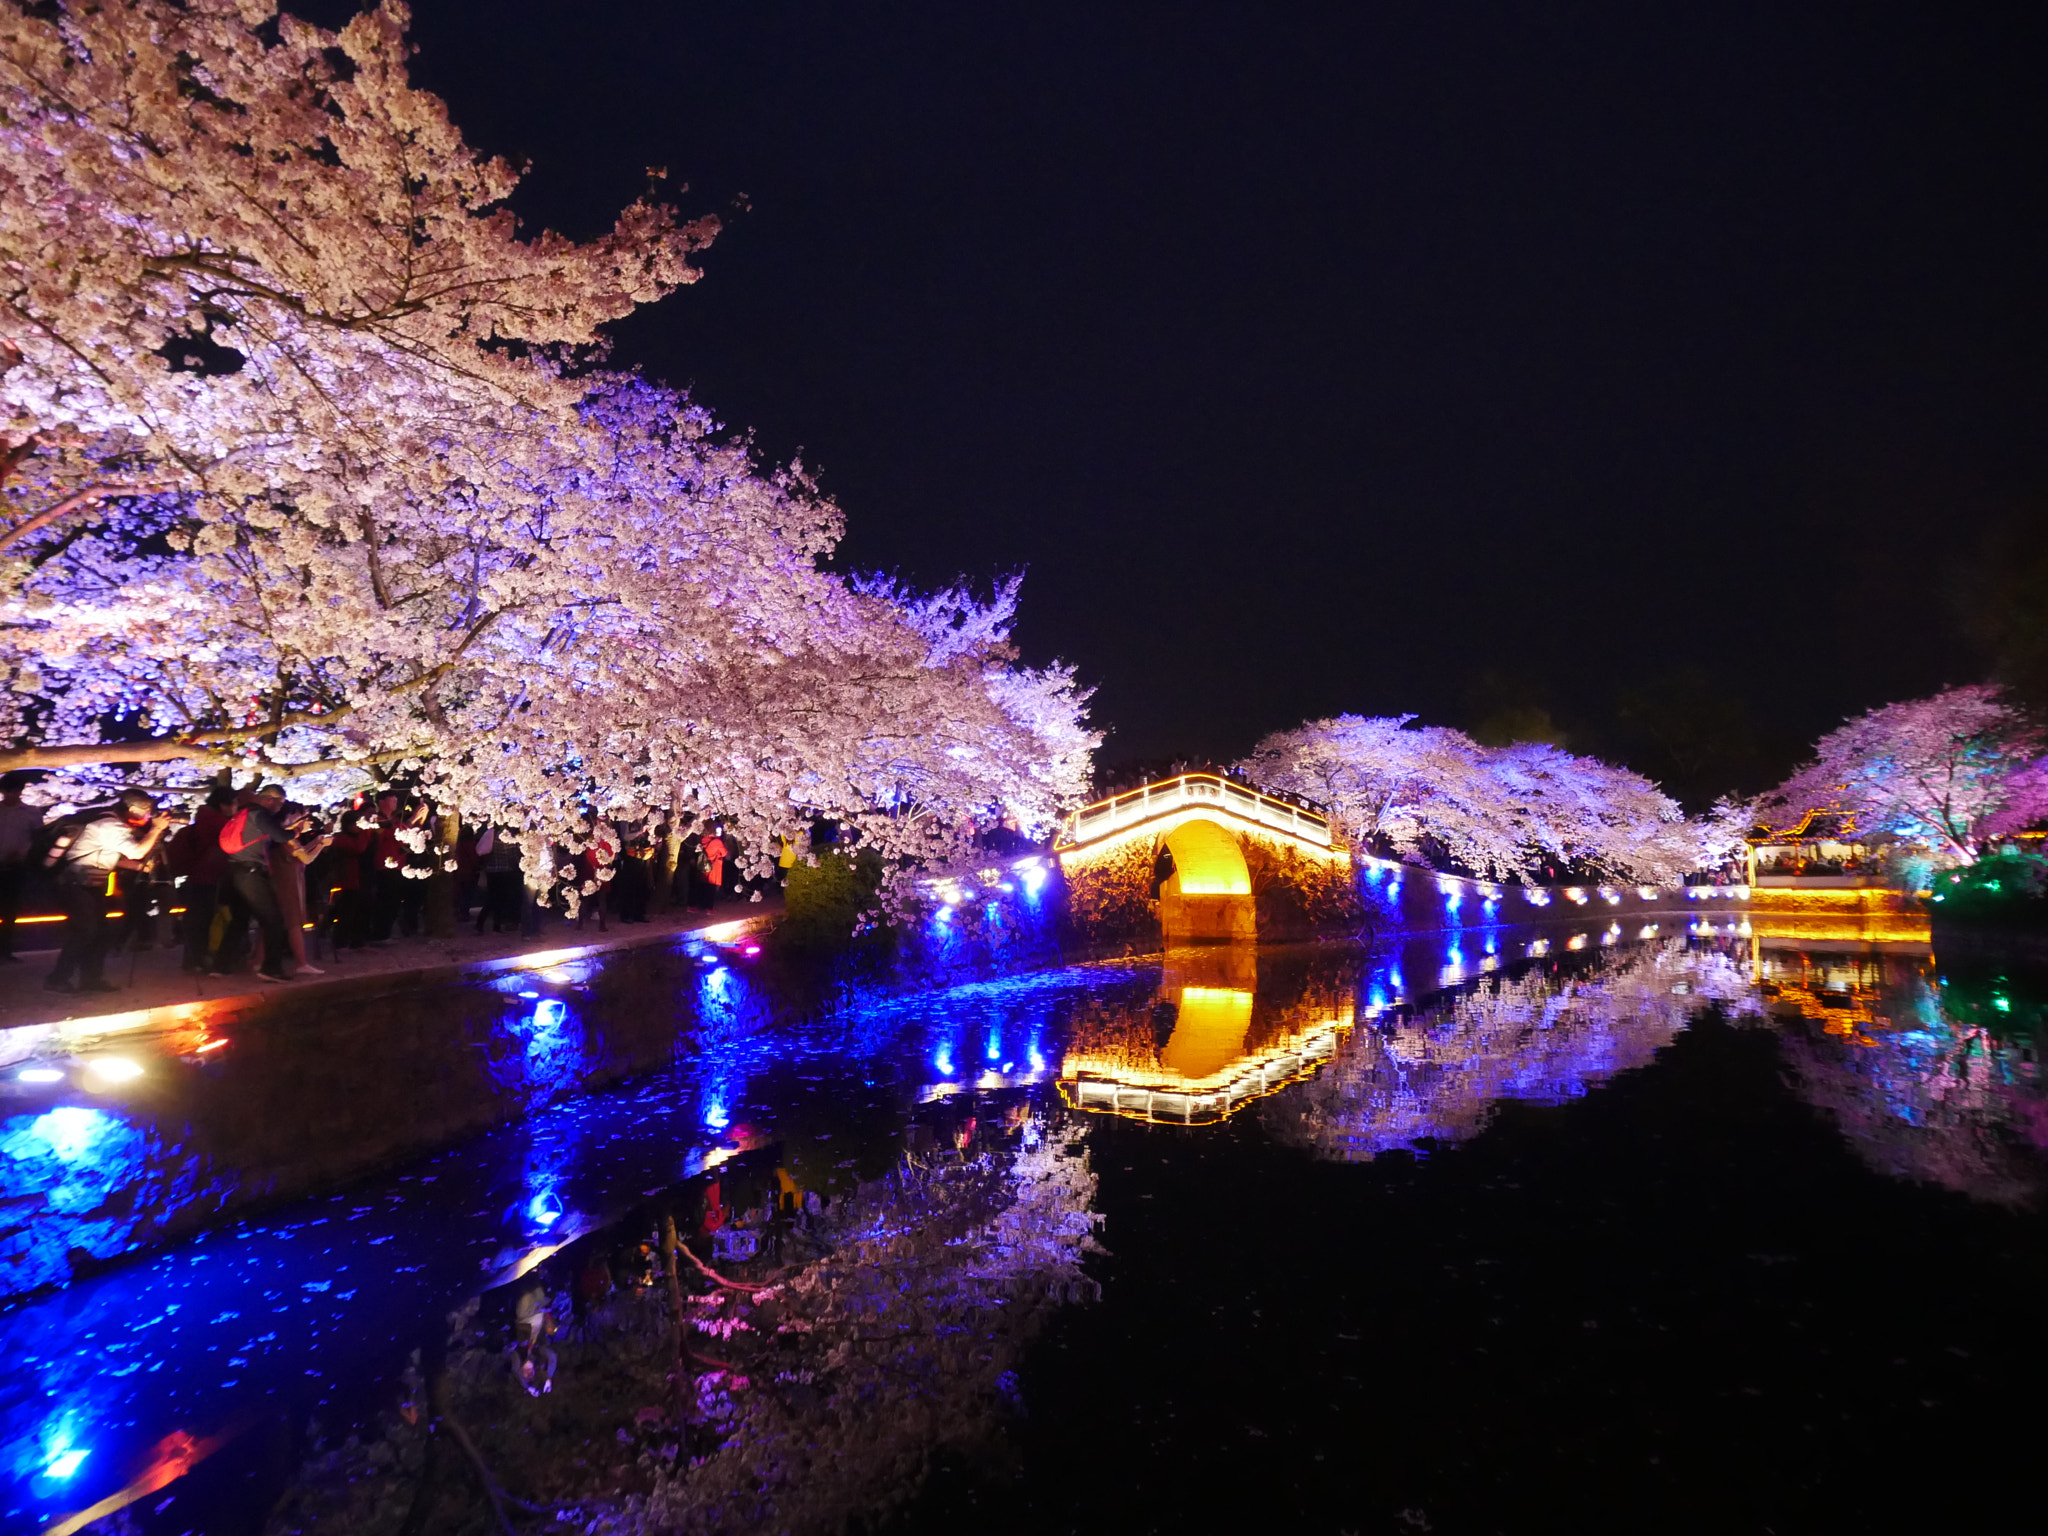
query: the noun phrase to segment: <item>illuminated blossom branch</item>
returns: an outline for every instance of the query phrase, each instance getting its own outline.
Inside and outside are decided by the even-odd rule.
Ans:
[[[1723,861],[1739,843],[1748,821],[1741,808],[1723,806],[1703,821],[1688,821],[1672,799],[1642,776],[1538,742],[1490,750],[1455,729],[1412,725],[1413,715],[1371,718],[1344,714],[1268,735],[1236,770],[1264,788],[1303,795],[1328,807],[1357,843],[1389,847],[1405,859],[1435,853],[1486,879],[1532,878],[1546,861],[1585,866],[1622,880],[1668,881]]]

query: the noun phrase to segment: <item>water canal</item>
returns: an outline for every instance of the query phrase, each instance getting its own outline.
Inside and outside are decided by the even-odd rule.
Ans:
[[[692,953],[681,1044],[661,1068],[565,1096],[538,1091],[587,1065],[597,1015],[628,1007],[592,961],[507,992],[486,1080],[538,1095],[534,1114],[328,1193],[221,1221],[0,1313],[4,1530],[97,1529],[155,1533],[750,1530],[1055,1531],[1981,1530],[2028,1498],[2043,1286],[2038,980],[2007,966],[1944,970],[1919,946],[1770,946],[1753,934],[1549,925],[1422,935],[1387,946],[1210,947],[897,996],[794,1007],[768,959],[733,950]],[[9,1166],[58,1168],[74,1206],[142,1131],[116,1093],[13,1087]],[[733,1290],[679,1270],[699,1357],[675,1383],[670,1286],[650,1254],[668,1219]],[[264,1072],[295,1083],[304,1125],[326,1124],[363,1077],[272,1046]],[[467,1453],[418,1429],[432,1403],[451,1408],[503,1496],[495,1514]],[[168,1041],[153,1076],[187,1074],[192,1115],[211,1062],[194,1041]],[[243,1180],[289,1187],[273,1136],[242,1131]],[[166,1175],[164,1202],[213,1198]]]

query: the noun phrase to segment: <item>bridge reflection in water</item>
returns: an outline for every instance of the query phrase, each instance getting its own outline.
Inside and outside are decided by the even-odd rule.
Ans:
[[[1061,1095],[1076,1108],[1162,1123],[1197,1125],[1221,1121],[1256,1101],[1277,1095],[1261,1115],[1283,1140],[1305,1141],[1323,1155],[1347,1160],[1421,1142],[1462,1139],[1483,1124],[1490,1106],[1504,1097],[1562,1103],[1616,1072],[1646,1063],[1708,1001],[1745,1013],[1757,1009],[1747,943],[1729,934],[1730,951],[1669,940],[1628,946],[1611,924],[1604,930],[1431,935],[1382,953],[1303,948],[1203,947],[1169,951],[1153,998],[1143,1004],[1092,1002],[1074,1016],[1060,1072]],[[1416,975],[1426,996],[1411,997],[1405,976]]]
[[[1354,1021],[1354,994],[1335,985],[1309,986],[1285,1003],[1259,996],[1256,951],[1240,946],[1169,951],[1156,997],[1149,1009],[1093,1010],[1077,1020],[1062,1066],[1060,1086],[1066,1101],[1082,1109],[1112,1112],[1145,1120],[1195,1124],[1219,1121],[1244,1105],[1310,1073],[1333,1056]]]

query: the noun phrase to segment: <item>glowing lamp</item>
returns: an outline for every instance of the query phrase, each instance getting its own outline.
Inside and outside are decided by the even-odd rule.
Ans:
[[[129,1059],[118,1057],[100,1057],[89,1060],[86,1064],[86,1070],[95,1077],[107,1083],[120,1083],[134,1080],[143,1074],[142,1066]]]
[[[80,1448],[66,1449],[52,1459],[46,1467],[44,1474],[48,1478],[61,1481],[70,1479],[77,1471],[89,1454],[88,1450]]]
[[[24,1083],[41,1084],[61,1082],[64,1078],[64,1072],[51,1068],[27,1068],[17,1072],[17,1080]]]

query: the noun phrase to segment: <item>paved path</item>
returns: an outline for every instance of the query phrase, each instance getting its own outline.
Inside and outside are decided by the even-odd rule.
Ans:
[[[454,939],[399,939],[318,962],[327,974],[301,977],[281,986],[259,983],[251,972],[227,977],[195,977],[181,971],[182,950],[174,946],[109,957],[107,977],[123,985],[116,993],[77,995],[49,992],[42,984],[55,957],[56,924],[38,929],[17,928],[24,944],[49,943],[49,948],[24,950],[19,964],[0,964],[0,1029],[249,996],[270,999],[387,974],[455,968],[567,948],[613,949],[658,942],[679,934],[779,917],[783,907],[778,896],[759,903],[725,902],[709,914],[675,911],[655,915],[645,924],[625,925],[612,918],[607,931],[600,931],[593,916],[582,926],[550,916],[537,936],[476,934],[463,923]]]

